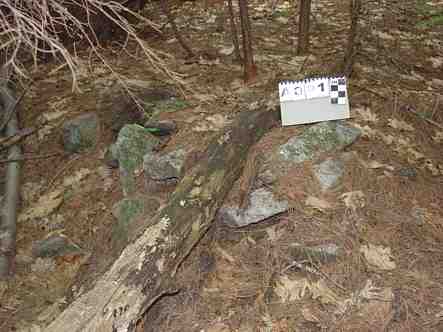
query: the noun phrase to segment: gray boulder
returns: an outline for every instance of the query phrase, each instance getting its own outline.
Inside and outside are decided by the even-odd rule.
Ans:
[[[273,193],[263,188],[259,188],[250,194],[250,203],[249,208],[241,212],[237,206],[222,206],[219,210],[217,218],[227,224],[234,227],[241,227],[262,221],[277,214],[284,212],[288,209],[289,206],[287,201],[283,200],[278,200],[274,197]]]

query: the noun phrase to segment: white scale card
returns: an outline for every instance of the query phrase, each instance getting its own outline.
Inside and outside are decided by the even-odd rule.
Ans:
[[[349,104],[345,77],[320,77],[318,78],[313,78],[297,81],[284,81],[279,83],[279,92],[281,108],[282,124],[283,126],[316,122],[349,118]]]

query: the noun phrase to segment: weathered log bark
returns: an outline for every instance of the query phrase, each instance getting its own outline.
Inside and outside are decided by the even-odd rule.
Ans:
[[[174,287],[174,278],[180,265],[211,225],[217,210],[221,205],[225,197],[241,173],[249,148],[258,141],[276,120],[278,112],[257,111],[242,113],[232,125],[211,141],[200,162],[185,175],[165,208],[150,221],[149,225],[135,241],[127,246],[113,265],[97,282],[91,290],[77,298],[45,331],[51,332],[68,331],[133,331],[137,321],[150,306],[163,295],[178,291]]]

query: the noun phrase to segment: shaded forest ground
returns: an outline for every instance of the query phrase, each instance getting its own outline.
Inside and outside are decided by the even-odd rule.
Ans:
[[[362,129],[364,134],[349,150],[356,153],[361,161],[345,177],[343,192],[361,191],[365,199],[352,209],[337,199],[331,209],[320,211],[305,206],[303,197],[318,194],[316,186],[300,185],[300,176],[309,177],[302,169],[294,169],[275,189],[292,203],[287,214],[261,224],[241,229],[232,229],[217,222],[183,265],[179,274],[181,291],[175,295],[161,299],[148,313],[138,329],[142,331],[418,331],[441,331],[443,327],[443,99],[443,27],[429,24],[429,9],[420,1],[373,1],[365,4],[360,44],[353,75],[349,83],[352,123]],[[311,54],[307,57],[294,57],[295,28],[293,8],[286,2],[278,2],[272,14],[270,3],[250,2],[255,54],[259,75],[256,82],[248,86],[241,84],[242,68],[229,55],[231,44],[229,27],[220,18],[223,12],[221,4],[185,3],[176,7],[177,22],[191,46],[201,51],[202,57],[193,61],[183,59],[179,46],[167,29],[163,39],[147,31],[141,33],[151,46],[174,54],[176,58],[167,60],[172,68],[187,75],[185,91],[190,106],[184,110],[163,116],[178,121],[180,131],[166,147],[171,150],[178,145],[202,147],[212,134],[200,126],[215,116],[221,124],[238,112],[246,112],[260,105],[277,102],[277,84],[279,80],[335,71],[343,56],[349,19],[347,2],[330,0],[313,3]],[[84,155],[26,162],[23,181],[26,193],[22,208],[70,177],[81,178],[56,214],[63,219],[63,233],[98,259],[90,261],[98,274],[115,253],[107,240],[113,221],[111,206],[122,197],[116,173],[105,175],[115,180],[111,191],[103,190],[102,152],[112,139],[111,127],[115,109],[99,106],[104,93],[115,81],[106,68],[96,63],[90,64],[87,53],[79,55],[85,60],[85,74],[80,79],[81,93],[72,94],[68,72],[52,64],[42,65],[35,74],[36,84],[30,88],[23,105],[22,119],[27,127],[43,114],[59,115],[58,124],[44,135],[26,140],[25,151],[42,154],[60,150],[60,125],[65,120],[87,111],[97,111],[103,124],[101,138],[96,150]],[[57,260],[33,261],[30,249],[32,243],[53,231],[54,219],[22,222],[18,229],[18,274],[13,282],[1,284],[0,330],[40,327],[54,319],[66,301],[65,295],[85,257],[74,257]],[[334,243],[342,250],[336,260],[310,269],[294,266],[293,245],[315,246]],[[107,52],[116,60],[112,63],[127,79],[157,82],[159,78],[140,59],[132,58],[113,44]],[[281,145],[303,127],[274,128],[257,147]],[[371,265],[361,249],[367,245],[380,246],[393,257],[390,261]],[[154,4],[145,11],[155,22],[166,23]]]

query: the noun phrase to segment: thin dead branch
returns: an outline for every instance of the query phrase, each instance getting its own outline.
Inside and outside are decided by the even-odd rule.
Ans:
[[[68,1],[48,0],[43,3],[36,1],[0,0],[0,52],[3,56],[4,65],[11,68],[16,75],[27,78],[28,72],[24,65],[24,53],[30,54],[37,64],[39,55],[51,56],[67,65],[72,75],[72,84],[73,90],[77,90],[80,70],[80,64],[76,56],[70,52],[63,42],[63,37],[85,41],[93,52],[107,67],[112,69],[97,42],[97,38],[92,21],[94,15],[104,18],[127,34],[127,38],[139,46],[144,56],[153,69],[165,75],[172,80],[181,83],[180,75],[170,70],[160,54],[148,46],[137,34],[134,21],[143,22],[158,32],[159,27],[151,21],[117,1],[94,0],[74,1]]]
[[[44,154],[46,155],[31,156],[27,156],[25,155],[19,158],[14,158],[0,159],[0,164],[2,164],[14,162],[18,162],[32,160],[38,160],[47,159],[60,156],[64,153],[60,152],[54,152],[56,153]]]

